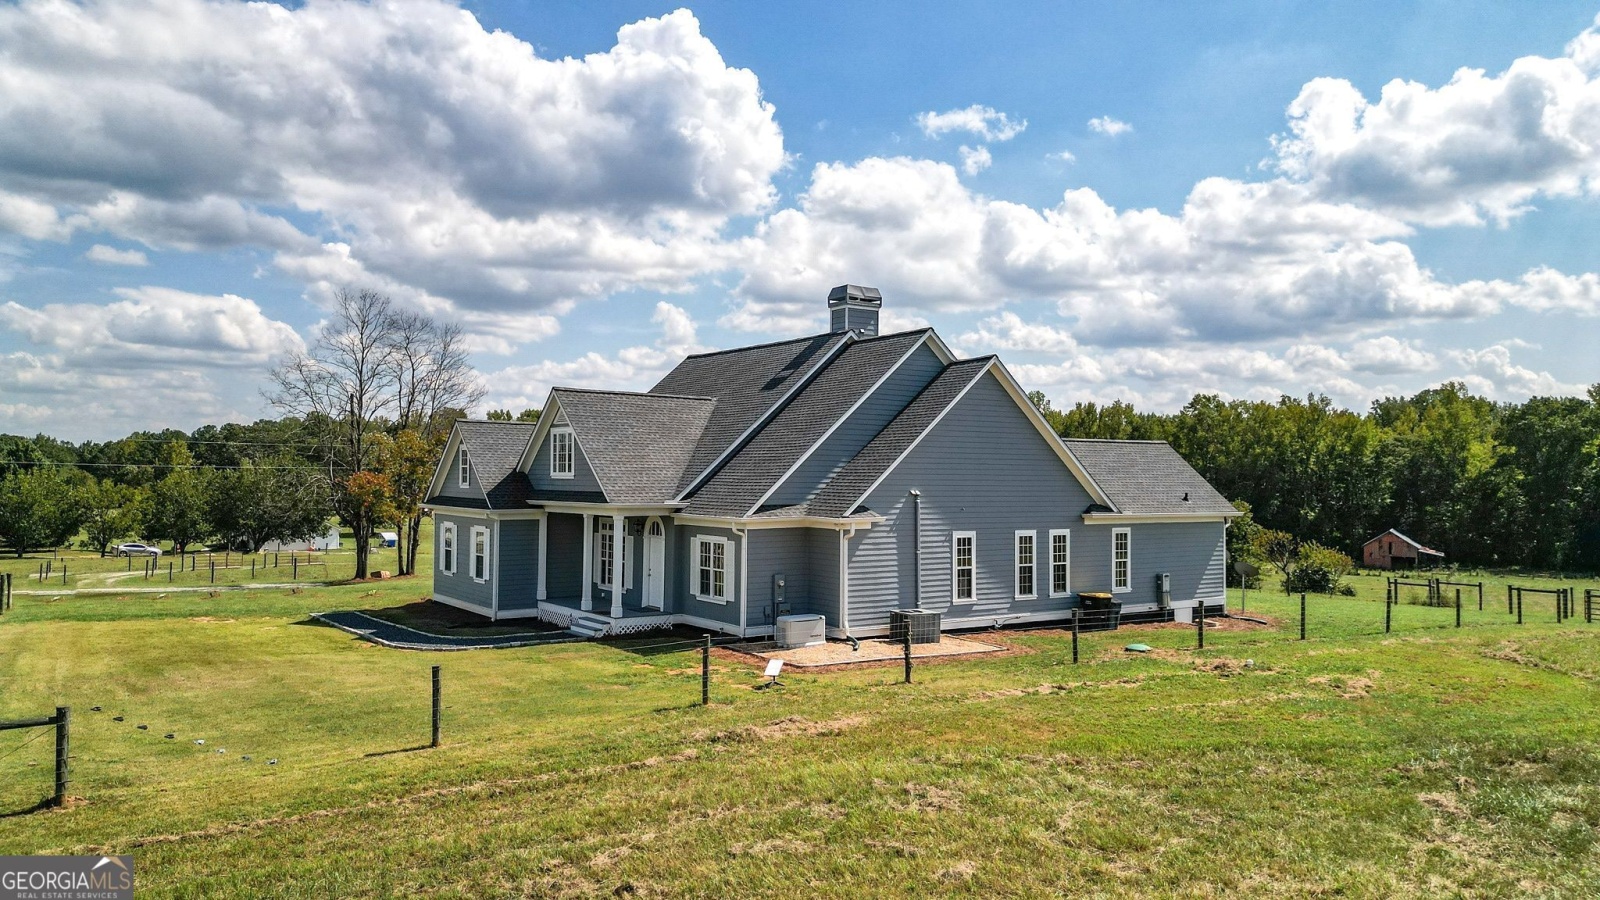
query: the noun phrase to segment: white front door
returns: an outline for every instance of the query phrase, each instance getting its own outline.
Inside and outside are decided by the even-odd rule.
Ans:
[[[659,519],[651,518],[646,527],[644,554],[645,558],[644,589],[643,605],[648,608],[664,609],[665,565],[665,538],[663,526]]]

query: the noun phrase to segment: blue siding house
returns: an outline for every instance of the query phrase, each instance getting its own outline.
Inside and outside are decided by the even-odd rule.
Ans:
[[[743,636],[772,635],[779,614],[821,614],[832,637],[886,634],[892,610],[938,610],[945,629],[1066,620],[1090,592],[1120,598],[1125,615],[1188,620],[1196,607],[1224,604],[1225,530],[1236,510],[1165,443],[1058,439],[998,357],[958,359],[932,329],[878,335],[879,292],[847,284],[829,293],[832,327],[826,334],[688,357],[647,393],[553,388],[536,423],[459,420],[449,438],[428,494],[436,525],[435,600],[497,619],[537,617],[594,637],[685,624]]]

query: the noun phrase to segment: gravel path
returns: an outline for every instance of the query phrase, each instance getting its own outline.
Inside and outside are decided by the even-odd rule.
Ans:
[[[424,650],[461,650],[507,648],[578,642],[584,639],[563,631],[528,632],[515,634],[480,636],[456,636],[436,635],[393,623],[356,611],[336,611],[312,614],[313,618],[382,646],[399,649]]]

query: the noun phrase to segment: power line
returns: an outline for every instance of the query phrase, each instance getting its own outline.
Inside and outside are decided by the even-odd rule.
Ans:
[[[104,468],[157,469],[188,469],[242,470],[246,469],[300,471],[325,471],[327,466],[228,465],[230,466],[197,464],[189,465],[145,463],[103,463],[47,461],[0,461],[0,464],[14,465],[23,468],[35,466],[59,466],[85,468],[95,467]]]

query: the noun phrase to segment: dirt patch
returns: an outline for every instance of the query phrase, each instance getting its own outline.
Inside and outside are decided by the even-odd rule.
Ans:
[[[735,856],[749,855],[754,856],[762,856],[780,853],[795,854],[801,854],[810,852],[816,848],[812,845],[797,840],[784,838],[776,838],[747,844],[743,843],[735,844],[729,847],[729,854]]]
[[[236,620],[232,618],[205,616],[200,616],[196,617],[190,617],[189,621],[198,623],[215,624],[225,624],[234,623]]]
[[[907,783],[902,786],[904,797],[897,805],[902,809],[907,811],[933,813],[957,810],[961,808],[961,799],[957,793],[937,786],[914,783]],[[894,789],[890,783],[880,779],[873,779],[873,785],[880,789]]]
[[[860,641],[859,651],[847,642],[833,641],[810,647],[751,651],[751,655],[767,659],[783,659],[787,665],[808,668],[879,662],[898,662],[903,660],[903,645],[897,641],[870,639]],[[1001,652],[1008,648],[995,644],[944,635],[937,644],[913,644],[912,649],[913,661],[919,661],[936,657],[967,656]]]
[[[620,861],[634,852],[631,846],[623,845],[598,853],[588,861],[589,867],[597,869],[608,869],[613,867]]]
[[[977,864],[968,860],[962,860],[947,868],[941,870],[935,874],[939,880],[949,882],[969,880],[975,876],[978,868]]]
[[[1327,685],[1337,692],[1342,699],[1363,699],[1369,697],[1381,672],[1369,670],[1367,677],[1355,676],[1331,676],[1319,675],[1306,678],[1307,684]]]
[[[798,736],[831,736],[840,734],[863,723],[864,719],[858,715],[821,722],[816,722],[797,716],[791,716],[765,725],[749,725],[714,733],[695,733],[693,739],[714,742],[745,742],[778,740]]]

